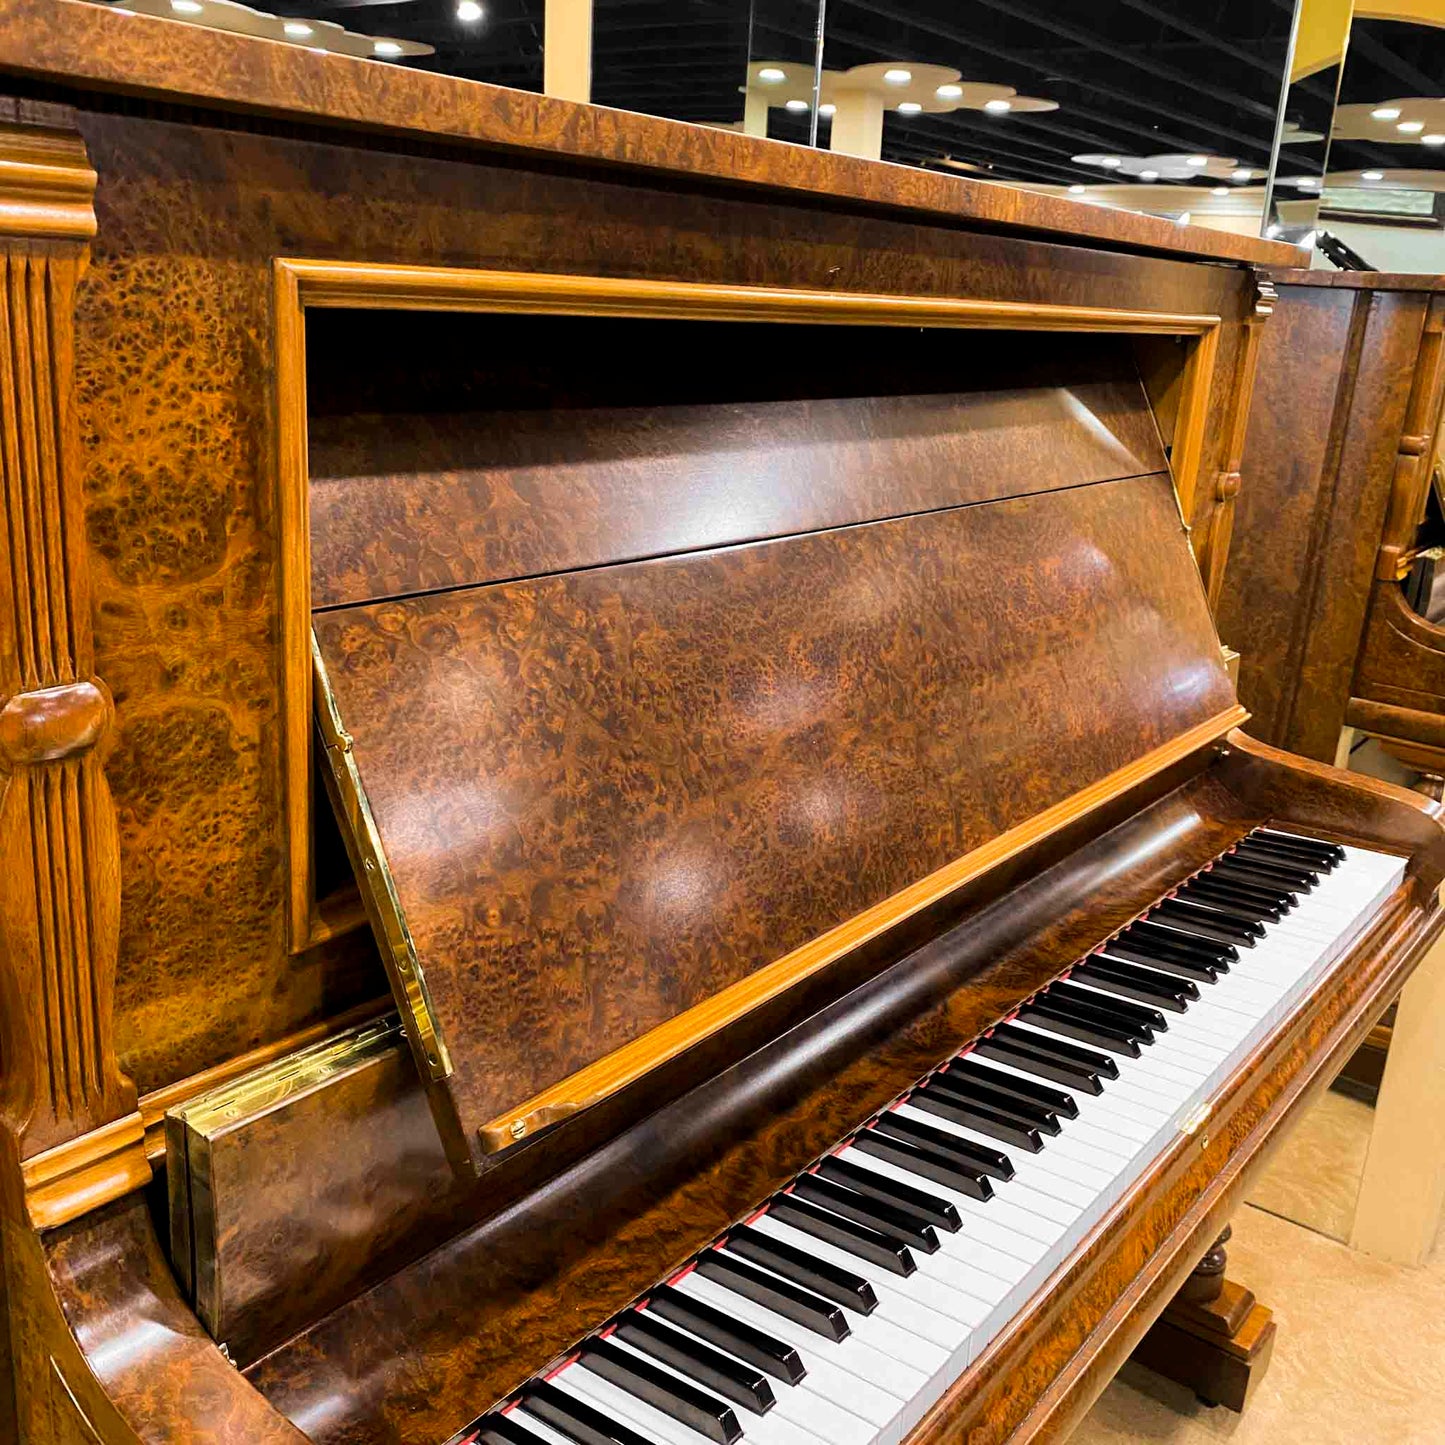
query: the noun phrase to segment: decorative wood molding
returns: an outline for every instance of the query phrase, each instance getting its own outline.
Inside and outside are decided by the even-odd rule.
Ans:
[[[274,269],[277,472],[281,540],[284,727],[283,759],[288,847],[288,933],[292,952],[308,948],[338,929],[317,907],[311,851],[313,696],[312,680],[308,444],[305,375],[305,310],[310,307],[363,309],[621,316],[699,320],[1104,333],[1185,337],[1191,349],[1180,387],[1179,423],[1172,463],[1176,489],[1187,517],[1194,497],[1222,317],[1208,313],[1177,313],[964,298],[837,292],[622,278],[279,258]]]
[[[1236,705],[948,864],[610,1054],[481,1126],[482,1147],[489,1153],[501,1151],[615,1093],[722,1028],[975,879],[1218,740],[1248,718],[1247,711]]]
[[[1432,295],[1422,322],[1422,331],[1402,432],[1398,442],[1389,503],[1374,575],[1382,582],[1398,582],[1408,573],[1418,525],[1422,519],[1433,456],[1433,440],[1441,419],[1441,394],[1445,374],[1445,295]]]
[[[1272,314],[1278,297],[1273,283],[1258,279],[1255,304],[1251,316],[1247,319],[1231,382],[1225,411],[1226,435],[1223,466],[1214,478],[1212,511],[1208,528],[1200,544],[1199,559],[1211,612],[1217,612],[1232,535],[1236,502],[1242,483],[1241,470],[1263,325]]]
[[[32,1219],[42,1228],[135,1187],[149,1178],[134,1087],[120,1072],[112,1036],[112,999],[118,935],[120,881],[115,813],[102,765],[113,713],[109,691],[95,675],[88,568],[72,396],[74,299],[96,223],[91,203],[95,182],[80,136],[63,125],[63,111],[12,104],[0,105],[0,516],[0,823],[0,1051],[5,1061],[0,1116],[19,1147]],[[70,1141],[97,1130],[78,1151]]]

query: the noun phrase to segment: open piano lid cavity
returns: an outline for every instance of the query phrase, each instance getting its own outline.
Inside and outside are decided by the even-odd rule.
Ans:
[[[940,444],[919,449],[916,429],[893,429],[933,475],[908,481],[933,507],[889,517],[885,498],[864,495],[855,469],[815,470],[807,506],[817,530],[499,581],[475,564],[463,585],[321,609],[313,618],[323,720],[343,818],[409,1033],[454,1161],[471,1165],[615,1090],[837,959],[916,905],[960,882],[1039,815],[1082,810],[1092,789],[1182,739],[1218,735],[1239,715],[1166,473],[1101,480],[1102,458],[1075,484],[1037,471],[1001,486],[995,468],[978,504],[979,469],[958,466],[966,441],[950,414]],[[869,437],[865,470],[875,478],[887,443]],[[498,468],[471,495],[498,496]],[[675,484],[694,458],[667,457]],[[606,511],[605,489],[590,481],[588,502]]]

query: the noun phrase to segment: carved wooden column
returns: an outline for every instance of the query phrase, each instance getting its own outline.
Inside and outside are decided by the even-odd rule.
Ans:
[[[1247,321],[1230,385],[1230,393],[1224,414],[1227,428],[1223,467],[1215,476],[1209,530],[1200,560],[1211,611],[1217,613],[1232,534],[1236,501],[1241,485],[1241,470],[1263,325],[1273,312],[1278,294],[1269,281],[1258,281],[1253,312]]]
[[[81,139],[60,107],[0,101],[0,631],[0,1116],[23,1165],[27,1212],[34,1227],[51,1226],[149,1179],[135,1089],[119,1070],[111,1034],[120,891],[116,814],[101,763],[114,713],[107,686],[95,676],[88,566],[72,397],[73,307],[96,224],[92,201],[96,181]]]
[[[1268,1367],[1276,1332],[1271,1311],[1257,1302],[1251,1291],[1224,1278],[1227,1265],[1226,1245],[1233,1231],[1227,1226],[1179,1289],[1170,1304],[1133,1351],[1134,1360],[1190,1389],[1207,1405],[1224,1405],[1237,1412],[1244,1410],[1249,1397]]]

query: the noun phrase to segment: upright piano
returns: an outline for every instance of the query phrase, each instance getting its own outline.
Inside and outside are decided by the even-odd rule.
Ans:
[[[1251,268],[1297,261],[1291,248],[307,51],[61,0],[17,0],[0,14],[4,552],[0,552],[0,1052],[6,1409],[23,1441],[268,1445],[1015,1441],[1063,1439],[1216,1238],[1271,1145],[1346,1056],[1442,931],[1439,804],[1251,740],[1214,623],[1267,294]]]
[[[1240,695],[1254,715],[1250,730],[1270,743],[1322,760],[1333,760],[1344,727],[1375,737],[1407,766],[1438,778],[1445,769],[1445,632],[1419,599],[1428,552],[1445,538],[1445,514],[1431,497],[1445,394],[1445,277],[1421,274],[1292,270],[1269,274],[1278,301],[1261,345],[1261,367],[1243,461],[1252,485],[1240,497],[1218,614],[1221,630],[1240,652]]]

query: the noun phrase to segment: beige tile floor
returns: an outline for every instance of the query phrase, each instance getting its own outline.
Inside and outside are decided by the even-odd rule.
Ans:
[[[1123,1442],[1182,1445],[1228,1440],[1234,1445],[1445,1445],[1445,1235],[1428,1265],[1416,1272],[1354,1253],[1338,1240],[1347,1234],[1369,1121],[1368,1106],[1328,1093],[1276,1155],[1247,1205],[1235,1217],[1229,1272],[1273,1309],[1279,1330],[1271,1366],[1243,1416],[1198,1404],[1192,1394],[1136,1366],[1126,1366],[1073,1436],[1070,1445],[1119,1445]],[[1293,1212],[1314,1227],[1280,1216]]]

